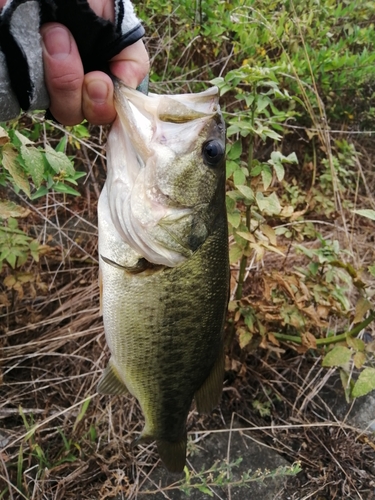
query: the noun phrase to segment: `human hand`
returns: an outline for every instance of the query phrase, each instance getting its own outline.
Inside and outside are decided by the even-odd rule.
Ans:
[[[50,111],[57,120],[66,125],[73,125],[79,123],[85,118],[90,122],[96,124],[102,124],[109,123],[114,120],[116,113],[113,102],[113,86],[111,78],[103,72],[95,71],[84,74],[82,63],[77,46],[70,32],[65,26],[55,23],[47,23],[40,28],[43,44],[44,79],[50,98]],[[111,60],[110,67],[111,73],[121,79],[129,86],[136,87],[142,81],[149,71],[149,59],[142,40],[140,40],[123,50]],[[88,0],[89,5],[97,15],[105,19],[114,20],[114,0]],[[0,7],[5,6],[6,0],[0,0]]]

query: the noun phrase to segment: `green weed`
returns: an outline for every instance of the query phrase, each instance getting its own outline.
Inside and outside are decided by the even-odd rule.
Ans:
[[[70,185],[77,185],[77,180],[87,174],[76,171],[71,160],[64,152],[66,147],[67,138],[65,134],[54,149],[47,143],[42,147],[38,146],[24,134],[19,132],[16,128],[6,128],[0,127],[1,144],[0,149],[0,184],[5,185],[10,182],[16,191],[22,190],[29,198],[34,199],[44,196],[51,190],[65,194],[80,196],[79,192]]]
[[[16,482],[17,488],[22,494],[24,498],[32,498],[32,493],[28,481],[24,479],[24,474],[26,469],[33,469],[33,474],[36,479],[41,481],[56,468],[76,461],[81,458],[85,459],[85,454],[89,451],[89,447],[96,442],[97,436],[97,432],[95,426],[91,424],[88,431],[83,433],[77,433],[77,428],[84,420],[91,400],[87,399],[82,405],[69,434],[61,427],[57,427],[55,437],[50,442],[49,440],[43,441],[39,435],[39,427],[36,423],[32,414],[26,415],[21,407],[19,407],[19,413],[22,419],[26,433],[24,439],[19,448],[17,462],[8,467],[10,471],[15,470]],[[6,494],[5,489],[2,494]]]

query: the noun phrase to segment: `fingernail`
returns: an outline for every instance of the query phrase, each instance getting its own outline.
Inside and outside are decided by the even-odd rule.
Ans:
[[[107,101],[109,89],[105,82],[99,80],[95,80],[87,83],[87,93],[91,101],[95,102],[97,104],[103,104]]]
[[[43,36],[43,42],[46,49],[50,56],[56,59],[62,60],[66,58],[70,54],[71,50],[71,39],[67,30],[61,27],[55,26],[44,31]]]

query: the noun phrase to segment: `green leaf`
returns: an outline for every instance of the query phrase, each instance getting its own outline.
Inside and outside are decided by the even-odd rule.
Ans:
[[[264,190],[267,190],[270,185],[272,181],[273,177],[271,170],[267,165],[264,165],[262,169],[261,174]]]
[[[15,269],[17,257],[13,251],[12,253],[8,254],[5,260],[7,260],[9,264],[10,264],[13,269]]]
[[[23,144],[21,147],[21,155],[25,163],[26,168],[27,168],[36,187],[39,188],[43,180],[44,170],[44,162],[42,153],[38,149],[33,146],[29,147]]]
[[[229,213],[229,211],[227,215],[228,221],[232,227],[237,228],[239,227],[241,220],[241,214],[238,210],[237,212]]]
[[[257,160],[254,160],[253,165],[255,165],[251,168],[250,175],[253,177],[255,177],[261,174],[263,166],[263,164],[261,163],[257,163],[256,164]]]
[[[12,230],[14,230],[18,228],[18,223],[16,219],[17,218],[10,217],[8,221],[8,228]]]
[[[254,202],[255,199],[253,190],[249,187],[245,185],[236,185],[236,187],[238,190],[248,201],[253,202]]]
[[[246,177],[243,171],[241,170],[236,170],[233,175],[233,180],[236,187],[243,185],[246,181]]]
[[[40,197],[45,196],[48,192],[48,188],[45,186],[41,186],[38,190],[31,195],[31,199],[34,200]]]
[[[228,213],[232,213],[235,211],[236,201],[232,198],[230,196],[226,195],[226,199],[225,199],[227,211]]]
[[[5,250],[4,248],[0,254],[0,259],[1,261],[5,260],[8,255],[10,254],[10,250],[9,248],[5,248]]]
[[[71,187],[60,182],[55,184],[54,183],[53,189],[57,192],[68,194],[75,196],[80,196],[80,193]]]
[[[75,180],[77,180],[81,178],[86,176],[87,174],[87,172],[83,171],[76,171],[74,175],[75,176],[70,176]]]
[[[282,136],[275,131],[267,127],[266,127],[262,129],[259,129],[259,134],[263,139],[264,141],[268,136],[268,138],[276,140],[276,141],[280,141],[282,138]]]
[[[279,151],[273,151],[271,154],[271,158],[267,162],[274,167],[276,175],[279,181],[282,181],[285,175],[285,171],[283,163],[298,163],[297,155],[294,153],[289,154],[291,155],[285,156]]]
[[[352,397],[359,397],[367,394],[375,389],[375,368],[367,367],[360,374],[356,382],[352,391]]]
[[[352,210],[353,213],[363,216],[375,221],[375,211],[370,209],[360,209],[358,210]]]
[[[91,401],[91,399],[89,396],[83,403],[80,411],[73,426],[73,430],[74,432],[78,424],[84,417],[86,413],[88,408]]]
[[[209,81],[213,85],[219,86],[223,84],[224,82],[224,78],[222,77],[218,77],[216,78],[215,78]]]
[[[242,153],[242,141],[238,140],[231,145],[228,151],[227,158],[231,160],[234,160],[239,159]]]
[[[277,195],[273,192],[270,196],[266,197],[261,193],[259,191],[256,195],[256,199],[259,209],[263,212],[268,215],[278,215],[281,211],[281,206]]]
[[[233,86],[226,84],[224,85],[223,85],[219,87],[220,91],[220,96],[222,96],[233,88],[231,87]]]
[[[294,164],[298,164],[298,158],[295,152],[291,153],[285,158],[285,160],[288,163]]]
[[[64,153],[66,146],[67,141],[67,137],[65,134],[61,140],[60,140],[55,149],[56,152],[60,152]]]
[[[212,491],[206,486],[202,485],[203,486],[198,486],[197,489],[201,492],[210,496],[211,497],[215,496],[214,495]]]
[[[75,185],[79,185],[78,184],[74,178],[69,176],[70,177],[64,177],[64,183],[68,182]]]
[[[18,256],[17,263],[17,267],[19,267],[26,263],[26,262],[28,258],[28,253],[26,252],[20,252],[20,255]]]
[[[372,307],[372,305],[370,301],[363,297],[360,297],[356,305],[355,312],[355,316],[353,320],[354,324],[358,323],[362,321],[365,315]]]
[[[229,160],[226,163],[226,178],[228,179],[233,173],[239,169],[239,166],[235,161]]]
[[[26,174],[22,168],[17,158],[18,156],[18,151],[10,144],[5,144],[2,151],[3,157],[3,165],[5,169],[9,172],[13,179],[15,184],[21,189],[30,197],[30,186]]]
[[[282,181],[285,175],[285,171],[284,167],[281,162],[274,162],[272,164],[274,168],[277,178],[280,182]]]
[[[227,129],[227,136],[229,137],[240,132],[243,137],[245,137],[251,133],[254,133],[254,127],[249,123],[245,121],[237,121],[235,122],[230,124],[230,125]]]
[[[264,95],[260,95],[257,100],[257,112],[260,113],[268,106],[271,102],[270,98]]]
[[[335,366],[337,367],[341,366],[343,367],[350,361],[351,357],[351,350],[344,346],[336,346],[330,351],[329,351],[323,359],[322,365],[326,367],[331,367]]]
[[[251,233],[247,231],[237,231],[236,234],[247,241],[252,242],[254,242],[254,235]]]
[[[20,131],[14,130],[14,132],[19,141],[21,145],[33,144],[33,142],[27,137],[19,132]]]
[[[231,246],[229,253],[229,259],[231,264],[233,264],[237,262],[241,258],[243,254],[243,250],[242,248],[235,244],[236,245]]]
[[[354,365],[357,369],[361,369],[364,364],[365,363],[367,358],[365,352],[363,352],[359,351],[354,354],[353,359]]]
[[[58,152],[48,145],[46,145],[46,158],[48,162],[54,171],[59,174],[63,173],[68,176],[74,176],[75,172],[74,168],[71,162],[67,156],[61,152]]]
[[[349,347],[353,348],[355,351],[360,352],[364,352],[366,347],[366,345],[364,341],[358,338],[348,337],[347,339],[347,343]]]
[[[11,201],[6,201],[0,200],[0,218],[6,219],[10,217],[25,217],[29,215],[30,214],[30,210],[19,205]]]
[[[30,242],[29,247],[32,252],[35,252],[39,250],[39,242],[35,239]]]
[[[90,137],[90,133],[87,127],[87,123],[86,121],[83,123],[81,123],[72,127],[72,130],[75,136],[76,136],[79,138],[88,138]]]

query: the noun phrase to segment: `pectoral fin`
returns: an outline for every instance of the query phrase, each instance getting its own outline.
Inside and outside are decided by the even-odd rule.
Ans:
[[[197,410],[200,414],[209,413],[219,403],[221,395],[224,375],[224,350],[222,349],[208,377],[195,394],[195,399]]]
[[[113,395],[124,395],[129,393],[129,391],[121,379],[116,368],[113,363],[112,358],[111,358],[98,383],[97,387],[97,391],[102,394]]]

